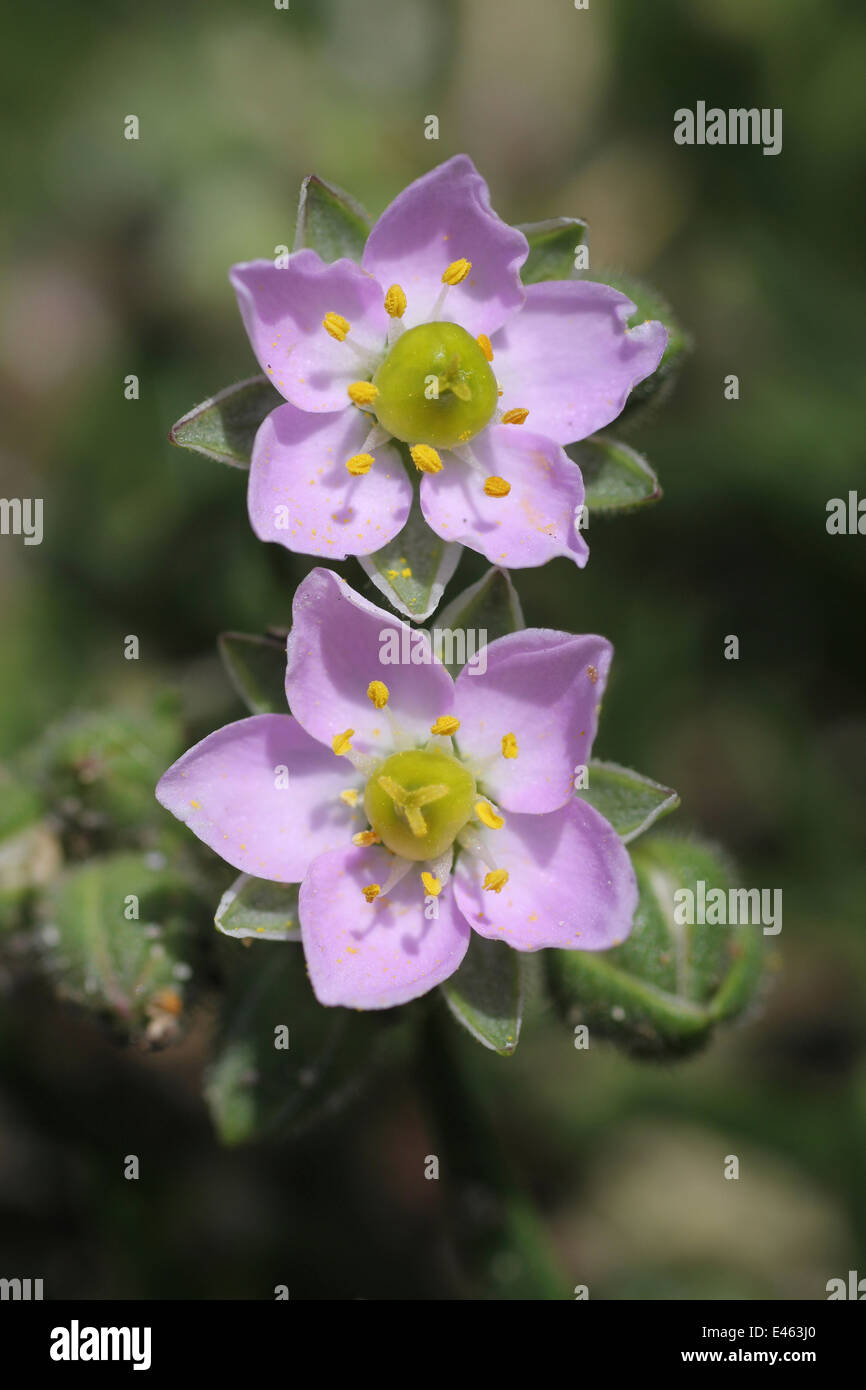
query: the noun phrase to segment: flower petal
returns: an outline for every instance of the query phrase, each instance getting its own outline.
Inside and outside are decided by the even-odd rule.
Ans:
[[[336,341],[322,325],[327,313],[338,314],[350,323],[350,340],[381,357],[389,321],[383,307],[383,292],[375,280],[352,261],[343,258],[327,265],[315,252],[307,248],[290,256],[282,268],[267,260],[236,264],[230,274],[247,332],[258,361],[280,393],[299,408],[310,411],[334,411],[348,408],[347,388],[353,381],[370,376],[347,341]]]
[[[352,728],[352,747],[360,752],[387,755],[400,739],[412,744],[425,741],[436,718],[451,711],[455,686],[443,665],[434,659],[429,637],[359,596],[345,581],[329,570],[317,567],[299,585],[293,601],[293,626],[289,636],[286,687],[290,709],[311,735],[329,746],[335,735]],[[390,693],[387,708],[377,710],[367,696],[367,688],[374,679],[385,683]]]
[[[359,784],[355,770],[316,743],[290,715],[264,714],[237,721],[207,736],[173,764],[156,785],[156,798],[226,862],[249,874],[278,881],[299,882],[315,856],[347,841],[363,825],[360,816],[340,800],[340,790]],[[280,775],[280,768],[288,768],[288,776]]]
[[[625,326],[636,307],[626,296],[606,285],[584,281],[548,281],[528,286],[525,306],[496,337],[493,343],[494,367],[502,391],[502,409],[528,408],[530,425],[561,444],[581,440],[612,422],[621,412],[632,388],[658,368],[668,336],[661,322],[647,321],[630,330]]]
[[[487,869],[480,861],[462,853],[454,877],[455,900],[472,928],[487,938],[503,940],[517,950],[532,951],[548,947],[591,950],[607,949],[622,942],[630,933],[638,896],[634,871],[628,853],[611,825],[590,805],[575,800],[558,810],[544,815],[509,815],[505,827],[489,836],[499,867],[508,871],[509,880],[498,893],[482,888]]]
[[[370,232],[361,264],[385,286],[399,282],[409,301],[403,322],[409,327],[427,320],[442,288],[442,274],[449,264],[465,257],[473,266],[467,279],[449,290],[443,312],[437,317],[456,322],[472,334],[495,332],[519,307],[525,298],[518,271],[529,253],[525,235],[503,222],[491,209],[487,185],[467,155],[454,156],[405,188],[383,213]]]
[[[544,814],[564,805],[573,795],[575,766],[588,764],[597,724],[597,715],[613,653],[610,643],[598,636],[569,634],[545,629],[528,629],[498,638],[485,648],[486,668],[482,673],[477,664],[464,667],[456,681],[454,713],[460,720],[460,754],[476,767],[484,791],[504,810]],[[507,734],[514,734],[517,756],[504,756],[502,741]]]
[[[443,471],[423,476],[420,493],[421,508],[428,525],[446,540],[460,542],[483,554],[491,563],[513,568],[538,566],[557,556],[566,554],[582,567],[588,559],[589,549],[577,525],[577,512],[585,496],[581,471],[565,454],[561,447],[542,435],[526,431],[523,426],[495,425],[485,430],[470,446],[485,474],[504,478],[511,490],[506,497],[488,497],[484,490],[484,477],[449,452],[442,452]]]
[[[397,449],[387,444],[372,449],[375,461],[367,475],[353,476],[346,469],[346,460],[361,452],[370,427],[370,419],[354,409],[317,416],[287,403],[272,411],[259,428],[253,448],[247,502],[253,530],[260,539],[278,542],[290,550],[339,560],[351,555],[366,555],[384,546],[403,528],[411,507],[412,487]]]
[[[425,917],[425,891],[418,872],[410,871],[395,887],[368,904],[361,890],[372,882],[384,886],[395,857],[379,847],[359,848],[349,846],[318,857],[301,886],[299,901],[301,932],[309,973],[319,1003],[366,1009],[390,1008],[424,994],[450,976],[460,965],[469,943],[470,930],[446,889],[435,900],[438,918]]]

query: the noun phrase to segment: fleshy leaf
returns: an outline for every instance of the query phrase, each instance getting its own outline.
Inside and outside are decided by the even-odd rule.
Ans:
[[[580,246],[588,246],[588,226],[582,219],[559,217],[535,223],[522,224],[519,228],[529,240],[529,255],[521,271],[522,282],[526,285],[542,281],[572,279],[576,277],[575,254]]]
[[[30,900],[37,889],[52,881],[60,870],[62,862],[62,851],[56,831],[45,816],[45,806],[41,798],[32,787],[14,777],[5,767],[0,766],[0,930],[16,928],[23,923],[22,914],[25,902]]]
[[[85,1007],[106,1014],[133,1036],[144,1034],[150,1041],[164,1041],[176,1033],[192,968],[195,926],[202,910],[202,902],[181,871],[165,863],[162,856],[123,852],[94,858],[64,874],[46,894],[39,907],[48,968],[54,972],[59,992]]]
[[[227,936],[271,941],[296,942],[300,940],[300,929],[298,913],[298,885],[272,882],[242,873],[224,894],[218,906],[214,920],[218,929]]]
[[[591,518],[596,513],[604,514],[637,508],[660,499],[663,494],[656,476],[643,457],[628,446],[603,435],[595,435],[584,441],[567,446],[566,453],[580,466],[586,491],[586,503]]]
[[[588,786],[576,793],[592,805],[609,821],[625,843],[630,842],[679,805],[679,796],[675,791],[631,770],[614,763],[593,760],[588,767]]]
[[[225,667],[238,694],[252,714],[273,713],[288,713],[285,689],[286,655],[286,642],[271,637],[229,632],[219,635],[218,646]]]
[[[621,275],[591,269],[580,273],[580,278],[608,284],[628,296],[636,306],[636,311],[629,321],[630,328],[647,320],[658,320],[666,327],[668,336],[664,354],[657,370],[633,389],[618,422],[622,424],[636,420],[649,403],[661,401],[669,392],[690,348],[690,338],[679,324],[666,300],[655,290],[641,282]]]
[[[456,569],[463,547],[458,543],[444,541],[428,526],[422,514],[416,490],[409,516],[404,527],[390,543],[370,555],[358,557],[363,570],[396,611],[419,623],[435,611],[445,587]]]
[[[294,251],[310,247],[329,263],[344,256],[359,262],[372,224],[367,213],[350,195],[310,174],[302,182],[300,195]]]
[[[595,1035],[611,1039],[636,1055],[673,1056],[690,1053],[706,1043],[717,1023],[741,1013],[754,998],[760,979],[763,954],[761,925],[678,924],[675,914],[675,892],[688,888],[698,900],[700,882],[706,894],[721,888],[727,904],[734,882],[731,869],[717,850],[685,838],[653,837],[632,852],[640,893],[632,934],[624,944],[607,952],[547,951],[546,967],[553,996],[570,1024],[587,1023],[591,1043]]]
[[[175,445],[199,452],[218,461],[243,469],[249,469],[253,443],[259,427],[265,417],[284,401],[266,377],[262,375],[243,380],[225,388],[195,407],[173,425],[169,433],[169,440]]]
[[[456,596],[439,614],[432,632],[434,649],[452,676],[456,677],[467,659],[471,659],[485,645],[502,636],[522,629],[525,625],[519,598],[507,570],[493,566],[475,583]]]
[[[512,1055],[517,1046],[522,1018],[522,995],[519,954],[504,943],[485,939],[473,932],[467,953],[457,971],[440,987],[452,1013],[482,1045],[504,1056]]]
[[[336,1109],[359,1090],[372,1071],[372,1065],[400,1025],[385,1026],[375,1015],[342,1008],[325,1008],[318,1004],[309,985],[301,944],[225,943],[226,986],[220,1035],[205,1081],[205,1094],[216,1130],[224,1144],[236,1145],[282,1130],[293,1136]]]

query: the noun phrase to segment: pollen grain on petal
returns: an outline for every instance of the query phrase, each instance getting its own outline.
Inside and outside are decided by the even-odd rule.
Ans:
[[[483,800],[479,800],[475,805],[475,813],[479,820],[486,826],[491,829],[501,829],[505,823],[504,818],[498,814],[489,803]]]
[[[597,668],[593,664],[586,667],[586,673],[591,683],[596,684],[599,678],[599,673]]]
[[[332,740],[332,749],[337,756],[342,756],[347,754],[352,749],[351,738],[354,734],[355,730],[350,728],[334,736]]]
[[[472,268],[472,263],[468,260],[464,258],[459,258],[448,265],[442,276],[442,283],[451,286],[456,286],[466,279]]]
[[[370,381],[358,381],[349,385],[347,389],[348,396],[353,403],[359,406],[367,406],[373,404],[379,395],[378,388]]]
[[[502,756],[507,759],[516,759],[518,756],[518,746],[516,736],[512,731],[502,736],[501,745]]]
[[[442,884],[439,878],[427,871],[422,871],[421,876],[422,883],[426,892],[430,896],[437,897],[441,892],[442,888]]]
[[[482,333],[477,336],[477,341],[484,355],[488,362],[494,361],[494,352],[489,338],[486,334]]]
[[[349,458],[346,462],[346,468],[352,476],[357,477],[366,475],[370,470],[374,462],[374,456],[368,453],[360,453]]]
[[[460,727],[460,721],[453,716],[448,715],[444,715],[439,717],[431,727],[431,733],[440,736],[449,736],[455,733]]]
[[[511,490],[511,485],[504,479],[496,475],[492,475],[485,480],[484,487],[484,491],[487,496],[494,498],[501,498],[507,496]]]
[[[522,425],[528,417],[529,412],[528,408],[513,408],[504,412],[501,419],[501,424],[509,424]]]
[[[322,325],[329,334],[331,336],[338,341],[344,341],[350,332],[351,326],[349,322],[342,316],[334,312],[328,312],[322,321]]]
[[[369,829],[364,831],[359,832],[352,836],[352,843],[356,846],[361,847],[365,847],[376,844],[381,843],[380,838],[376,831]]]
[[[384,300],[384,307],[387,314],[392,318],[402,318],[407,306],[407,299],[405,293],[400,285],[395,283],[388,288]]]
[[[443,465],[438,452],[431,446],[423,444],[417,444],[410,447],[411,458],[419,472],[433,474],[442,471]]]
[[[498,869],[487,872],[482,886],[484,890],[499,893],[507,883],[509,878],[508,872],[504,870]]]
[[[362,892],[368,904],[372,904],[374,900],[378,897],[381,891],[381,886],[375,883],[371,883],[362,888]]]
[[[367,696],[377,710],[383,709],[388,703],[390,693],[386,684],[379,680],[374,680],[369,683],[366,692]]]
[[[340,792],[340,799],[347,805],[351,807],[355,807],[359,801],[360,793],[356,788],[348,788]]]

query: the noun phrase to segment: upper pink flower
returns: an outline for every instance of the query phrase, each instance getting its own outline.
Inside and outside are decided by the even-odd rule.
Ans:
[[[455,682],[434,655],[427,636],[363,599],[329,569],[315,569],[296,591],[285,684],[291,715],[253,715],[207,736],[168,770],[157,787],[157,799],[229,863],[256,877],[301,884],[298,911],[311,983],[321,1004],[387,1008],[421,995],[453,974],[464,957],[472,930],[525,952],[550,947],[597,950],[616,945],[629,934],[638,894],[631,861],[615,830],[595,809],[574,796],[574,768],[588,763],[612,651],[605,639],[532,628],[500,638],[484,648],[486,668],[466,666]]]
[[[286,400],[264,420],[255,439],[249,483],[249,512],[256,535],[298,551],[337,559],[378,551],[404,527],[413,492],[395,440],[408,444],[421,478],[420,503],[427,524],[442,538],[468,545],[498,565],[526,568],[566,554],[583,566],[589,551],[578,525],[585,492],[580,471],[561,446],[587,437],[618,417],[632,388],[656,369],[664,352],[667,331],[656,320],[626,328],[635,307],[625,295],[605,285],[586,281],[550,281],[523,287],[519,274],[529,248],[523,233],[505,224],[490,207],[488,187],[466,155],[457,155],[408,186],[383,213],[369,234],[361,265],[344,258],[327,265],[312,249],[295,252],[279,267],[267,259],[236,265],[230,273],[249,338],[260,364]]]

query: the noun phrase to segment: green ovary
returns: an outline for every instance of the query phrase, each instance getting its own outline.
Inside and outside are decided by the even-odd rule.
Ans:
[[[444,752],[416,750],[395,754],[378,766],[368,781],[364,798],[364,808],[370,824],[387,848],[404,858],[417,861],[437,858],[448,850],[459,832],[473,814],[476,789],[474,779],[454,757]]]
[[[478,342],[465,329],[449,322],[436,322],[409,329],[398,339],[372,380],[379,393],[374,407],[380,424],[393,436],[407,443],[422,443],[446,449],[473,438],[491,421],[497,404],[498,390],[495,376]]]

